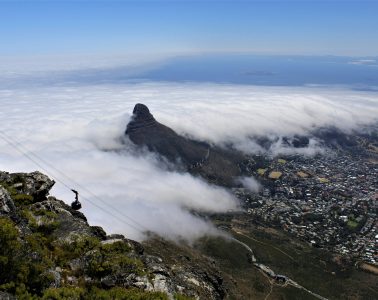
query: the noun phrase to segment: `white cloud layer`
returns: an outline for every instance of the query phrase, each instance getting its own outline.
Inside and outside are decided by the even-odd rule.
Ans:
[[[261,185],[255,178],[251,177],[241,177],[240,179],[239,177],[237,181],[241,183],[243,187],[247,189],[251,192],[257,192],[261,189]]]
[[[238,208],[236,200],[224,189],[208,185],[201,179],[171,171],[168,166],[161,163],[153,154],[137,152],[129,140],[124,147],[120,142],[135,102],[147,104],[157,120],[171,127],[180,133],[215,143],[233,142],[238,148],[246,152],[262,150],[247,137],[255,135],[289,135],[305,133],[315,127],[331,125],[347,130],[377,121],[378,111],[378,98],[376,93],[362,92],[339,89],[265,87],[207,84],[140,83],[125,85],[74,86],[0,90],[2,131],[23,144],[26,148],[54,165],[56,169],[67,175],[69,180],[46,165],[48,175],[61,179],[80,191],[85,198],[111,212],[110,214],[84,200],[83,209],[91,224],[103,226],[110,233],[122,233],[137,240],[142,238],[140,231],[126,224],[131,222],[124,215],[130,216],[142,226],[141,230],[148,229],[170,238],[185,237],[191,239],[206,233],[212,233],[216,230],[205,221],[188,212],[194,210],[209,212],[223,212]],[[10,171],[32,171],[39,168],[0,139],[0,169]],[[74,195],[58,181],[52,193],[68,202]],[[242,182],[255,191],[259,187],[249,178]],[[303,153],[312,151],[317,146],[312,143],[310,149],[302,149]]]

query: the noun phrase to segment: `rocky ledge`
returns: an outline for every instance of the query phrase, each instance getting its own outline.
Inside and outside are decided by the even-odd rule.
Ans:
[[[84,215],[49,194],[55,182],[40,172],[11,174],[4,172],[0,173],[0,299],[206,299],[222,299],[226,294],[219,271],[205,258],[200,265],[189,268],[183,265],[166,263],[165,258],[148,252],[142,244],[120,235],[107,235],[101,227],[89,225]],[[161,240],[158,236],[152,239]]]

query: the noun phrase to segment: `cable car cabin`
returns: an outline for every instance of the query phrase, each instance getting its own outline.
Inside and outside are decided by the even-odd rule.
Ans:
[[[73,189],[71,190],[75,195],[75,201],[71,203],[71,207],[72,209],[77,210],[81,209],[81,206],[82,208],[80,201],[79,203],[78,197],[79,193],[75,190]]]
[[[81,209],[81,207],[82,207],[80,202],[79,201],[75,201],[71,203],[71,207],[72,209],[77,210]]]

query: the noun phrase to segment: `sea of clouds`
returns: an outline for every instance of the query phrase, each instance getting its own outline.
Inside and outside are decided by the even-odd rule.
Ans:
[[[143,231],[149,230],[171,239],[183,238],[194,239],[202,235],[216,232],[213,226],[192,212],[223,212],[240,209],[237,200],[225,189],[210,185],[203,180],[184,173],[178,173],[154,154],[137,148],[127,139],[122,138],[135,103],[143,103],[147,105],[157,120],[182,134],[219,145],[231,143],[238,149],[248,153],[263,151],[250,137],[255,135],[278,136],[287,136],[306,133],[318,127],[333,126],[349,131],[376,122],[378,114],[378,93],[353,91],[346,88],[292,87],[270,87],[201,83],[138,83],[133,84],[72,85],[0,89],[2,132],[19,148],[12,146],[0,136],[0,169],[12,172],[25,172],[39,170],[58,180],[51,193],[69,204],[74,196],[64,184],[78,190],[83,198],[83,211],[91,224],[103,226],[108,233],[122,233],[131,238],[139,240],[144,238]],[[243,178],[238,180],[254,192],[260,187],[253,178]],[[322,149],[313,141],[308,148],[298,149],[304,154],[312,154]],[[271,151],[277,154],[286,150],[277,143]],[[25,153],[35,161],[30,160]]]

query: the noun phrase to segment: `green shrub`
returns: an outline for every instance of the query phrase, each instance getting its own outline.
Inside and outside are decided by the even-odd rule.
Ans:
[[[11,197],[14,198],[12,197],[18,194],[18,191],[13,187],[6,182],[0,182],[0,184],[3,188],[7,190]]]
[[[52,229],[56,228],[59,224],[55,221],[57,217],[55,213],[41,209],[34,209],[30,210],[26,208],[20,210],[20,215],[23,219],[27,220],[32,231],[24,235],[20,233],[13,221],[4,217],[0,217],[0,291],[5,291],[17,296],[18,300],[51,299],[100,299],[165,300],[169,298],[163,293],[153,293],[145,292],[135,289],[114,288],[109,290],[103,290],[84,283],[81,271],[77,272],[80,287],[72,287],[50,288],[51,284],[55,279],[52,273],[48,271],[58,265],[64,267],[73,259],[84,257],[87,263],[84,270],[86,275],[96,278],[111,274],[116,274],[120,271],[124,273],[135,273],[139,275],[145,275],[144,266],[141,260],[129,257],[130,247],[126,242],[122,241],[106,244],[102,244],[98,238],[92,237],[77,237],[72,243],[54,241],[54,236],[50,234]],[[42,221],[38,226],[37,220]],[[177,298],[182,300],[187,298]]]
[[[69,261],[80,257],[89,251],[97,247],[100,243],[99,238],[84,236],[86,237],[81,237],[77,236],[74,241],[70,242],[64,242],[59,244],[55,244],[53,248],[53,255],[58,265],[64,267]]]
[[[41,224],[39,224],[35,223],[34,226],[30,226],[33,231],[42,233],[43,234],[46,236],[47,236],[53,233],[53,231],[59,227],[59,222],[45,218],[41,220]]]
[[[166,294],[159,292],[146,292],[135,289],[127,289],[118,287],[107,290],[101,289],[94,287],[89,290],[89,291],[82,288],[74,287],[64,287],[60,288],[49,288],[43,293],[42,300],[68,300],[66,299],[75,300],[87,299],[96,300],[169,300]]]
[[[174,297],[175,300],[194,300],[195,298],[187,296],[180,294],[175,294]]]
[[[103,290],[96,288],[91,289],[87,299],[100,300],[168,300],[167,295],[161,292],[145,292],[140,290],[134,289],[128,289],[117,287],[107,290]]]
[[[13,175],[12,180],[12,184],[21,183],[24,185],[25,185],[25,179],[22,175],[18,174],[14,174],[16,175]]]
[[[140,260],[135,258],[131,258],[124,254],[109,252],[108,253],[97,250],[88,255],[88,263],[86,267],[86,271],[89,276],[99,278],[116,272],[122,270],[123,272],[134,273],[140,275],[144,274],[143,268],[143,264]]]
[[[11,288],[12,286],[8,284],[16,279],[17,273],[20,266],[18,263],[18,258],[21,252],[22,246],[19,240],[19,233],[12,221],[8,219],[4,218],[0,218],[0,282],[0,290],[2,285],[7,284],[6,288]]]
[[[50,252],[47,247],[48,243],[48,239],[39,233],[27,235],[23,243],[20,240],[19,233],[13,222],[5,218],[0,218],[0,282],[0,289],[17,295],[21,299],[33,299],[33,295],[38,295],[47,287],[48,287],[53,279],[51,274],[45,272],[52,266],[52,261],[50,258]]]
[[[109,253],[117,253],[124,254],[130,252],[131,249],[127,243],[123,241],[116,241],[116,242],[104,244],[101,244],[99,248],[102,251],[100,252]]]
[[[43,300],[66,300],[68,299],[73,300],[77,300],[84,299],[85,291],[84,289],[77,287],[63,287],[61,288],[50,288],[45,290],[42,297]]]
[[[20,214],[23,218],[27,220],[30,228],[33,232],[38,232],[43,234],[48,237],[54,230],[58,228],[59,222],[55,220],[57,218],[57,214],[49,211],[39,209],[37,210],[22,209]]]
[[[51,218],[51,219],[56,218],[57,218],[57,214],[51,211],[49,211],[45,209],[33,209],[32,211],[35,216],[45,216]]]
[[[34,199],[33,196],[25,194],[16,194],[12,196],[12,200],[13,199],[16,206],[27,205],[33,204],[34,203]]]

